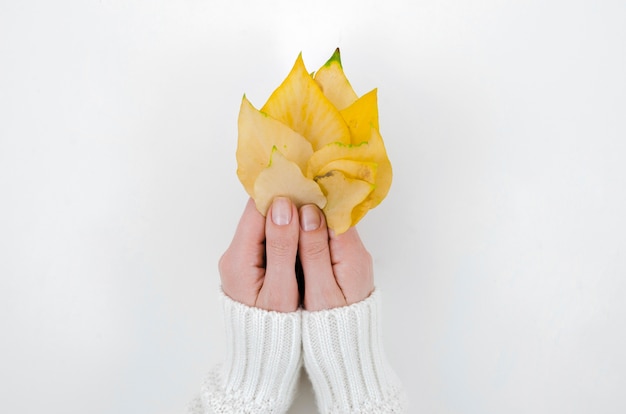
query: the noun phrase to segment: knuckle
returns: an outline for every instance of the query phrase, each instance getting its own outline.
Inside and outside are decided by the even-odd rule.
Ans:
[[[302,257],[306,257],[308,259],[320,259],[326,257],[329,248],[326,240],[320,240],[302,243],[299,250]]]
[[[285,257],[290,256],[294,254],[294,244],[292,240],[284,238],[274,238],[266,241],[266,246],[267,254],[277,257]]]

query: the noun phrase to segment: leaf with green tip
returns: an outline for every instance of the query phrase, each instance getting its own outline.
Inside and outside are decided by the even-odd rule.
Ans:
[[[337,109],[341,110],[351,105],[358,97],[344,73],[341,62],[339,49],[337,48],[335,52],[331,57],[315,74],[314,78],[324,94]]]
[[[299,55],[290,73],[280,86],[275,90],[261,110],[286,125],[306,138],[315,150],[331,142],[337,141],[346,143],[350,142],[350,134],[347,126],[338,111],[324,95],[319,87],[306,70],[301,55]]]

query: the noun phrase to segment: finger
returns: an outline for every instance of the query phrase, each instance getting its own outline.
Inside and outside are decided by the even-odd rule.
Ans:
[[[311,311],[334,308],[346,305],[346,300],[335,279],[331,261],[328,231],[324,216],[316,205],[305,205],[300,210],[300,232],[298,253],[304,275],[304,308]]]
[[[338,284],[341,289],[348,304],[356,303],[367,298],[374,290],[373,262],[371,256],[364,246],[358,233],[355,227],[352,227],[343,233],[337,236],[331,229],[329,233],[330,240],[329,244],[333,270]]]
[[[264,273],[264,260],[265,248],[264,244],[265,232],[265,219],[257,210],[253,200],[249,198],[230,245],[219,261],[219,271],[224,292],[233,299],[250,306],[254,305],[261,286]]]
[[[256,306],[261,308],[283,312],[296,311],[299,302],[297,282],[295,272],[295,267],[298,244],[299,223],[297,209],[289,199],[284,197],[277,197],[272,204],[268,212],[265,223],[266,247],[266,272],[262,287],[259,293]]]
[[[256,250],[258,247],[264,244],[265,236],[265,218],[257,209],[253,199],[249,198],[237,228],[231,245],[239,247],[252,248]]]

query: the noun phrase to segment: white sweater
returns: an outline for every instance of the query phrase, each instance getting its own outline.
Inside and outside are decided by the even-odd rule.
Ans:
[[[324,414],[406,413],[406,398],[402,387],[386,360],[382,344],[380,325],[380,293],[374,292],[370,297],[359,303],[335,309],[312,312],[301,310],[290,313],[279,313],[246,306],[222,295],[228,345],[228,355],[225,362],[211,371],[202,386],[200,396],[189,405],[189,414],[251,413],[258,414],[271,414],[286,413],[294,397],[302,360],[308,373],[315,392],[319,411]]]

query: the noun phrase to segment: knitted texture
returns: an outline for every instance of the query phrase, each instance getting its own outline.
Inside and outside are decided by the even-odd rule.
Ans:
[[[286,413],[293,399],[302,361],[301,352],[301,312],[280,313],[247,306],[237,302],[222,294],[228,352],[225,362],[209,373],[202,387],[200,399],[193,402],[188,409],[193,413],[242,413],[271,414]]]
[[[345,307],[314,312],[302,311],[302,335],[304,358],[304,363],[314,388],[319,409],[322,414],[337,414],[402,413],[406,412],[406,399],[402,386],[386,360],[383,348],[380,325],[380,294],[376,291],[364,301]]]

